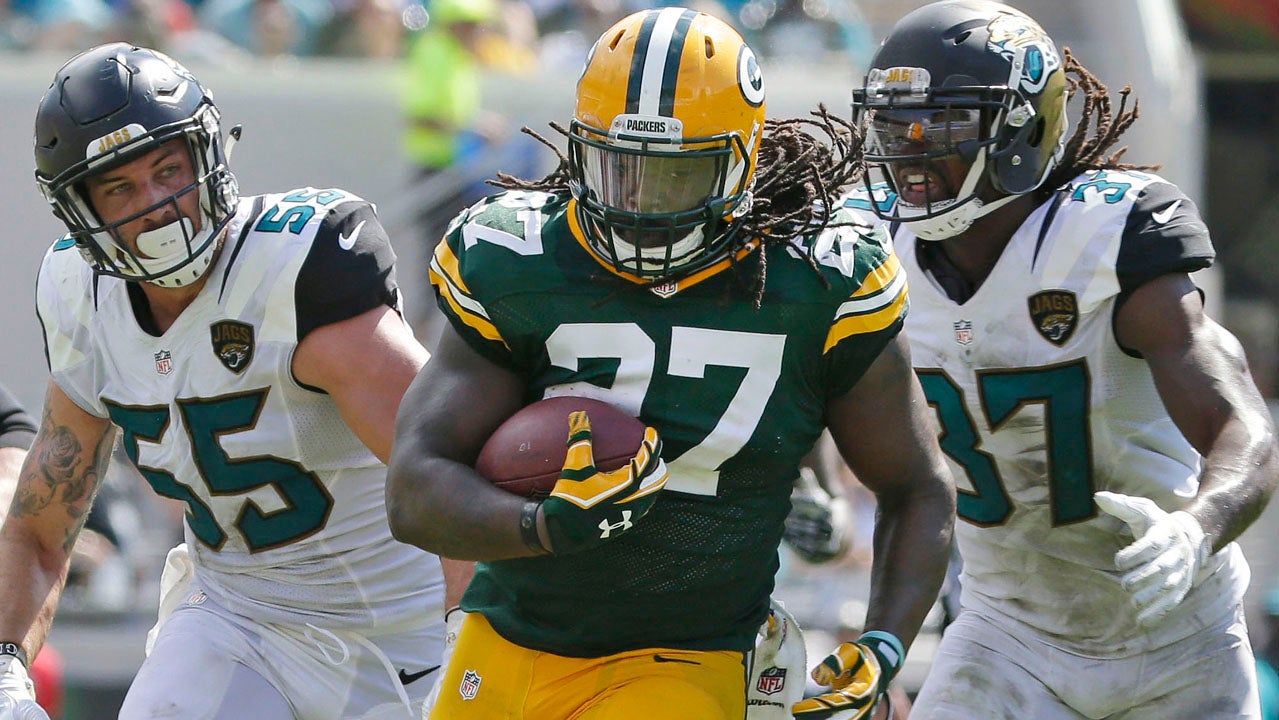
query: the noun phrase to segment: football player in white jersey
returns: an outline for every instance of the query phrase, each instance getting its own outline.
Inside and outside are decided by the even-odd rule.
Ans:
[[[185,543],[170,553],[162,582],[159,622],[148,639],[148,655],[124,702],[120,718],[417,718],[441,660],[446,583],[439,558],[391,539],[385,511],[385,467],[400,397],[427,357],[401,316],[392,249],[371,205],[344,190],[311,188],[240,198],[210,94],[185,68],[161,53],[117,43],[89,49],[63,65],[39,106],[35,126],[36,182],[70,232],[45,253],[36,290],[51,376],[43,416],[0,539],[0,689],[22,713],[31,710],[24,655],[34,656],[45,639],[66,571],[67,559],[117,439],[157,493],[186,502]],[[460,596],[468,565],[449,565],[449,595]]]
[[[1236,339],[1204,314],[1202,296],[1188,273],[1209,266],[1215,254],[1199,212],[1183,191],[1146,169],[1123,164],[1108,150],[1137,115],[1121,101],[1113,113],[1107,88],[1052,41],[1034,20],[1007,5],[979,0],[948,0],[923,7],[900,20],[877,51],[863,87],[854,91],[854,120],[869,122],[866,161],[887,182],[846,196],[845,209],[867,221],[886,220],[910,283],[911,311],[906,322],[914,365],[932,405],[959,490],[957,536],[964,563],[960,614],[946,632],[911,719],[1259,718],[1255,676],[1240,603],[1250,575],[1235,539],[1258,517],[1273,490],[1279,469],[1273,425]],[[1066,96],[1076,90],[1083,96],[1082,126],[1068,134]]]

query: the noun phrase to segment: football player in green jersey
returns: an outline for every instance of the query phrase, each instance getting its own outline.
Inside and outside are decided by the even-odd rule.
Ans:
[[[905,279],[884,233],[829,221],[834,194],[861,171],[856,135],[827,118],[765,123],[763,76],[753,53],[736,32],[719,20],[684,8],[662,8],[626,17],[597,40],[579,82],[567,154],[556,171],[539,181],[501,180],[510,189],[477,204],[454,220],[431,261],[431,278],[450,326],[401,406],[387,492],[390,522],[397,539],[453,557],[482,561],[461,605],[460,632],[431,718],[744,718],[789,718],[803,669],[753,666],[757,630],[768,620],[778,549],[797,467],[824,429],[879,502],[868,632],[823,660],[814,675],[835,688],[816,717],[842,706],[865,718],[898,667],[939,589],[950,551],[955,494],[900,332],[907,307]],[[649,438],[627,471],[592,476],[589,455],[575,450],[551,496],[538,503],[497,490],[472,470],[479,451],[494,429],[526,403],[555,395],[591,396],[620,406],[650,426]],[[576,448],[589,441],[589,422],[573,417]],[[606,500],[585,501],[584,484],[607,488]]]

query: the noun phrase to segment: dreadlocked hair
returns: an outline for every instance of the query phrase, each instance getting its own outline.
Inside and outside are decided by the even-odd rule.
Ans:
[[[860,178],[864,170],[862,151],[862,132],[849,121],[829,113],[823,104],[808,117],[766,121],[759,147],[752,200],[749,211],[735,230],[729,257],[736,257],[737,251],[757,239],[765,245],[797,245],[806,237],[820,233],[829,225],[842,190]],[[551,149],[558,159],[557,166],[541,179],[527,181],[502,172],[487,183],[501,189],[569,193],[570,170],[567,156],[550,140],[525,126],[522,131]],[[767,272],[766,253],[760,252],[751,286],[755,309],[761,306]],[[810,253],[800,251],[823,283],[827,283]],[[550,123],[552,130],[565,137],[569,134],[561,125]]]
[[[1065,146],[1062,159],[1037,191],[1042,201],[1082,173],[1097,170],[1159,170],[1159,165],[1139,165],[1120,162],[1128,149],[1126,145],[1110,154],[1106,154],[1139,117],[1139,103],[1134,99],[1130,110],[1127,105],[1133,88],[1129,84],[1121,90],[1118,111],[1114,112],[1108,87],[1078,61],[1068,48],[1062,48],[1068,85],[1068,98],[1080,91],[1083,95],[1083,105],[1080,121],[1074,133]]]
[[[553,142],[525,125],[520,131],[531,137],[554,152],[558,161],[556,167],[541,179],[535,180],[525,180],[500,171],[495,179],[487,179],[486,183],[505,190],[520,190],[553,193],[569,193],[570,172],[568,158]],[[556,122],[549,122],[550,129],[567,138],[569,132]]]

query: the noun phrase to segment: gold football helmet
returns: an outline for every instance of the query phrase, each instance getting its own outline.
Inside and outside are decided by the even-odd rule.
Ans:
[[[711,265],[728,254],[742,217],[749,211],[759,143],[765,120],[765,95],[762,74],[755,55],[735,29],[712,16],[682,8],[660,8],[632,14],[605,32],[592,48],[577,87],[576,107],[569,138],[570,183],[585,241],[601,260],[619,272],[649,282],[676,279]]]

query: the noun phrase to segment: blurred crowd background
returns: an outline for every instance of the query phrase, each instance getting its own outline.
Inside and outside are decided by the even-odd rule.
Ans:
[[[0,4],[3,49],[15,51],[74,51],[103,40],[125,40],[157,47],[191,62],[201,59],[236,63],[250,57],[356,57],[394,62],[407,56],[422,33],[435,27],[476,21],[487,30],[481,52],[486,62],[506,70],[527,71],[535,64],[575,65],[594,38],[619,18],[633,11],[662,4],[633,0],[303,0],[7,0]],[[729,19],[754,41],[766,37],[780,52],[818,58],[827,53],[865,53],[875,41],[866,18],[856,3],[843,0],[702,0],[686,4]],[[893,2],[873,2],[878,6],[892,6]]]
[[[0,377],[36,414],[43,394],[44,358],[33,307],[34,273],[44,248],[60,231],[31,182],[31,123],[37,101],[57,67],[72,54],[100,42],[122,40],[170,52],[213,89],[227,126],[244,123],[245,139],[231,162],[246,193],[273,192],[303,185],[340,185],[376,202],[401,257],[400,280],[413,321],[429,346],[435,330],[424,261],[451,216],[491,190],[483,181],[499,170],[532,178],[550,168],[556,157],[520,128],[527,126],[563,146],[548,120],[568,124],[574,82],[591,42],[616,20],[637,9],[665,4],[640,0],[0,0],[0,190],[10,201],[0,284],[19,300],[0,303],[0,335],[7,340],[0,362]],[[1202,207],[1219,250],[1219,267],[1201,277],[1212,313],[1244,342],[1259,387],[1273,401],[1279,393],[1279,245],[1273,237],[1279,219],[1279,0],[1011,0],[1036,18],[1116,92],[1131,82],[1143,116],[1126,138],[1133,162],[1156,163]],[[142,639],[152,620],[163,553],[180,539],[181,508],[168,505],[118,462],[79,553],[51,644],[61,654],[62,718],[111,718],[142,655]],[[773,117],[802,115],[822,103],[846,113],[849,93],[886,29],[923,0],[690,0],[684,4],[718,15],[739,29],[762,58]],[[784,552],[778,593],[811,631],[810,644],[825,647],[832,636],[854,632],[863,616],[874,508],[868,498],[853,493],[859,533],[848,556],[834,565],[814,567]],[[1255,573],[1248,608],[1255,645],[1279,653],[1279,505],[1275,504],[1242,539]],[[916,684],[927,668],[928,635],[917,644],[903,681]]]

